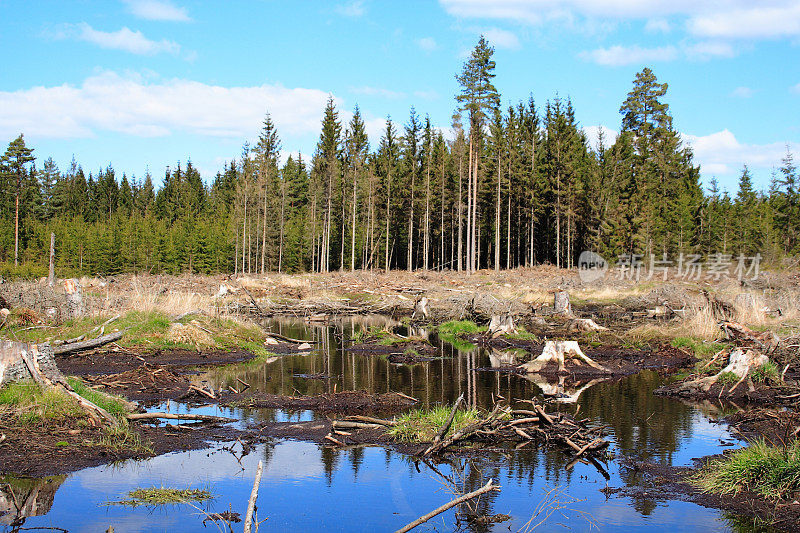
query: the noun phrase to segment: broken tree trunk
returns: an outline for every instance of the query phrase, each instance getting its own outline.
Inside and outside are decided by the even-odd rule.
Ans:
[[[780,344],[780,340],[775,333],[770,331],[760,332],[756,332],[745,326],[735,322],[729,321],[724,321],[720,323],[720,327],[725,334],[728,340],[737,340],[755,343],[766,352],[770,353],[776,349]]]
[[[702,392],[708,392],[713,385],[718,381],[723,374],[728,373],[732,373],[741,379],[728,391],[731,392],[739,386],[747,377],[754,370],[769,362],[769,357],[754,350],[747,350],[746,352],[740,348],[736,348],[731,353],[729,357],[729,364],[718,373],[712,376],[702,378],[684,383],[679,389],[679,392],[687,393]]]
[[[80,285],[77,279],[66,279],[64,283],[65,290],[68,307],[68,314],[70,318],[77,318],[83,316],[85,313],[85,305],[82,299],[82,294]]]
[[[488,337],[495,338],[504,334],[512,334],[517,333],[513,318],[511,314],[505,314],[501,315],[492,315],[486,334]]]
[[[558,315],[571,316],[573,314],[570,302],[569,295],[567,291],[556,291],[554,294],[554,313]]]
[[[31,379],[44,388],[57,388],[77,401],[81,406],[94,421],[100,423],[104,421],[113,426],[117,426],[117,420],[106,411],[93,403],[77,394],[57,367],[53,358],[53,349],[48,345],[38,345],[2,340],[0,344],[0,387],[13,381],[23,381]]]
[[[584,354],[576,341],[547,341],[540,356],[531,361],[521,366],[527,372],[534,373],[541,372],[549,363],[556,363],[559,373],[565,369],[565,358],[573,358],[594,368],[602,372],[608,372],[605,368]]]

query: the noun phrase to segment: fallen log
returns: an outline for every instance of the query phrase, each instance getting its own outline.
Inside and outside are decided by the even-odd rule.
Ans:
[[[396,422],[393,420],[388,420],[375,418],[367,416],[359,415],[352,415],[344,418],[344,420],[351,421],[357,421],[381,425],[389,427],[393,427],[396,426]]]
[[[127,419],[132,421],[143,420],[155,420],[159,419],[178,420],[191,420],[207,422],[222,422],[222,423],[235,421],[234,419],[223,417],[209,415],[193,414],[162,413],[160,412],[150,412],[146,413],[134,413],[127,416]]]
[[[334,420],[332,423],[332,427],[335,429],[375,429],[385,427],[381,424],[368,423],[351,421],[346,421]]]
[[[491,478],[487,484],[477,490],[464,495],[426,514],[395,532],[396,533],[405,533],[428,521],[432,518],[446,511],[451,508],[461,504],[483,494],[493,491],[500,491],[500,486],[495,484]]]
[[[92,339],[56,346],[52,348],[54,355],[62,355],[86,350],[102,346],[118,340],[122,338],[125,332],[124,330],[115,332]]]
[[[320,341],[310,340],[306,340],[296,339],[289,337],[276,333],[267,330],[266,335],[283,341],[298,344],[304,344],[302,343],[315,344]]]

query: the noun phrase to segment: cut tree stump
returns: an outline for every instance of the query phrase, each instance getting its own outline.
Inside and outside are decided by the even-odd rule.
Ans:
[[[0,339],[0,387],[12,382],[32,380],[43,388],[55,388],[60,390],[77,401],[94,422],[100,423],[104,421],[115,428],[119,422],[105,410],[79,395],[74,391],[56,365],[52,348],[48,344],[41,345],[21,343]]]
[[[575,318],[570,321],[568,325],[568,331],[572,332],[575,331],[591,332],[594,331],[607,331],[609,328],[597,324],[594,320],[590,319],[580,318]]]
[[[420,316],[424,319],[427,319],[429,314],[428,307],[429,300],[427,297],[423,296],[415,302],[414,309],[411,319],[413,320],[419,316]]]
[[[82,297],[82,293],[80,283],[74,279],[66,279],[64,283],[65,290],[68,307],[68,316],[71,318],[77,318],[83,316],[86,310]]]
[[[568,316],[572,316],[573,314],[570,301],[568,291],[556,291],[554,294],[554,313],[558,315]]]
[[[522,365],[522,367],[526,372],[533,373],[541,372],[549,363],[557,363],[559,373],[565,369],[565,358],[572,358],[577,360],[603,372],[608,372],[605,368],[584,354],[576,341],[560,341],[547,341],[541,354],[534,360]]]
[[[749,350],[745,351],[740,348],[736,348],[730,353],[728,365],[715,375],[694,380],[685,383],[677,390],[684,393],[708,392],[713,385],[718,382],[721,376],[726,373],[732,373],[741,379],[730,389],[729,393],[736,389],[748,376],[752,371],[769,362],[769,357],[754,350]]]
[[[500,315],[492,315],[486,334],[486,335],[492,338],[498,337],[504,334],[513,334],[517,333],[517,329],[514,324],[513,316],[510,314],[504,314]]]

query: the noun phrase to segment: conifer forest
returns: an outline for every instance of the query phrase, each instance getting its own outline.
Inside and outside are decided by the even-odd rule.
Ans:
[[[127,272],[174,273],[208,273],[321,272],[363,269],[453,270],[502,269],[547,263],[572,268],[582,250],[592,250],[609,259],[624,254],[760,254],[769,262],[800,252],[800,197],[797,168],[789,148],[775,169],[768,191],[755,190],[747,165],[742,168],[737,191],[721,191],[714,179],[704,188],[690,148],[681,139],[679,118],[670,114],[668,84],[647,67],[636,74],[626,98],[620,104],[620,135],[590,144],[580,122],[580,114],[568,97],[531,95],[529,99],[505,106],[494,84],[493,48],[482,37],[456,76],[460,88],[455,100],[452,124],[446,132],[434,127],[424,110],[412,108],[406,117],[387,117],[381,138],[368,138],[362,114],[356,106],[346,123],[331,97],[324,111],[315,152],[309,161],[298,153],[281,162],[281,133],[266,110],[258,139],[246,143],[215,176],[201,176],[189,158],[166,169],[160,181],[149,174],[136,177],[116,168],[86,169],[74,158],[69,168],[58,168],[54,161],[27,144],[23,133],[8,143],[0,169],[0,273],[7,277],[44,275],[47,269],[51,231],[56,234],[56,267],[62,275],[109,275]]]

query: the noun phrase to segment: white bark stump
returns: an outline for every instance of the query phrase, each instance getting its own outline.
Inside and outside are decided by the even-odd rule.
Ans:
[[[486,334],[492,338],[495,338],[504,334],[513,334],[517,332],[512,315],[508,314],[502,315],[492,315]]]
[[[565,358],[572,358],[577,360],[603,372],[608,371],[603,367],[584,354],[576,341],[547,341],[541,354],[534,360],[521,366],[526,372],[535,373],[540,372],[550,363],[556,363],[559,372],[565,369]]]
[[[85,313],[85,306],[83,301],[81,288],[78,280],[72,279],[67,279],[64,283],[68,307],[68,314],[70,318],[77,318],[83,316]]]
[[[568,291],[558,291],[554,293],[554,313],[559,315],[570,316],[573,314],[570,301]]]

